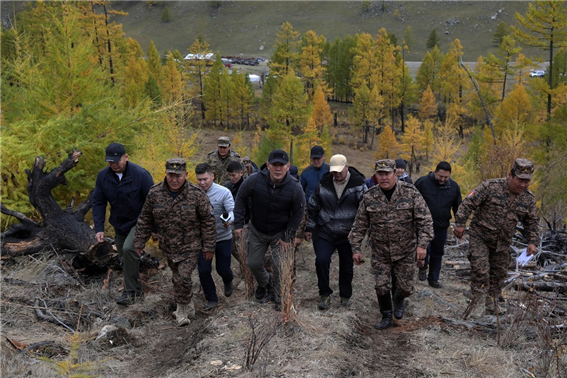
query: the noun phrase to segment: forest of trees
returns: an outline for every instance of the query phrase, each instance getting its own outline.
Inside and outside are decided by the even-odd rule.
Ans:
[[[375,158],[403,158],[422,162],[450,161],[454,166],[454,177],[467,191],[483,179],[505,176],[514,158],[526,156],[537,163],[537,177],[531,185],[544,212],[556,211],[567,199],[567,8],[564,2],[538,1],[531,4],[525,15],[516,14],[517,25],[498,25],[492,42],[498,45],[498,53],[479,57],[474,69],[461,65],[461,57],[465,48],[456,38],[447,51],[441,51],[435,43],[436,31],[429,37],[431,44],[414,79],[410,76],[404,54],[412,49],[411,26],[400,39],[381,28],[374,36],[363,33],[330,41],[311,30],[302,35],[288,22],[283,23],[275,36],[275,52],[269,62],[260,97],[257,97],[248,76],[234,70],[230,74],[222,62],[220,52],[213,52],[204,38],[199,35],[186,52],[167,51],[161,54],[152,42],[145,53],[135,40],[126,37],[116,20],[125,15],[111,9],[110,2],[31,2],[26,10],[18,14],[11,28],[3,28],[1,34],[2,86],[2,204],[33,216],[33,209],[27,197],[25,169],[29,169],[37,154],[55,167],[74,147],[85,154],[77,168],[67,173],[69,185],[57,188],[56,196],[63,205],[73,198],[83,199],[92,188],[105,148],[111,141],[123,141],[131,157],[157,177],[162,177],[164,161],[173,155],[190,159],[196,153],[195,140],[199,129],[214,127],[256,131],[251,155],[255,161],[265,161],[272,148],[284,148],[292,153],[293,163],[301,168],[309,163],[309,148],[316,143],[331,151],[334,140],[334,102],[349,107],[345,123],[359,147],[373,148]],[[530,70],[538,64],[522,54],[522,45],[537,46],[549,53],[549,73],[544,78],[529,78]],[[183,60],[185,54],[217,53],[213,65],[204,60]]]

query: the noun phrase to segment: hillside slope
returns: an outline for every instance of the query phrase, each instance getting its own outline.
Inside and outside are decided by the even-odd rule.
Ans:
[[[478,56],[497,51],[491,43],[492,35],[501,21],[513,25],[515,12],[525,13],[529,2],[498,1],[472,1],[372,2],[368,11],[363,11],[364,2],[354,1],[347,2],[339,1],[306,2],[287,1],[185,1],[159,2],[157,6],[149,9],[145,1],[127,2],[115,2],[112,7],[129,12],[127,17],[120,17],[115,21],[122,23],[127,36],[134,38],[146,49],[152,39],[160,52],[177,49],[184,54],[200,33],[211,45],[211,49],[226,55],[254,55],[268,57],[272,55],[276,32],[284,21],[288,21],[301,33],[311,30],[324,35],[328,41],[363,32],[375,35],[382,26],[401,40],[407,27],[411,26],[415,40],[407,60],[421,60],[426,51],[426,40],[435,27],[440,38],[440,49],[445,52],[453,40],[459,38],[464,47],[465,61],[476,61]],[[170,8],[172,19],[167,23],[161,22],[161,14],[166,5]],[[544,53],[537,50],[524,50],[525,54],[538,56]],[[217,9],[213,8],[212,3],[221,4]]]

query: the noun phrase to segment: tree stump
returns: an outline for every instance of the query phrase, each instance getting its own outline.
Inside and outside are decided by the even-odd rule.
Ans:
[[[31,171],[26,170],[28,180],[27,185],[28,196],[31,204],[37,209],[42,218],[41,224],[32,220],[21,213],[8,209],[2,204],[1,212],[15,217],[21,223],[13,225],[7,232],[2,234],[1,248],[3,257],[7,258],[31,254],[47,250],[74,252],[92,263],[105,265],[113,256],[109,252],[113,250],[109,242],[97,243],[94,230],[89,227],[84,221],[84,217],[92,206],[92,190],[86,200],[74,209],[71,206],[63,210],[53,197],[51,191],[59,185],[66,184],[65,173],[76,166],[82,153],[78,150],[74,150],[57,168],[49,172],[45,170],[45,159],[40,156],[36,157]]]

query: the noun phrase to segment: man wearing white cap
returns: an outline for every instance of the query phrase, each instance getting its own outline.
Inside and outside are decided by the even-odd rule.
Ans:
[[[323,176],[319,184],[311,194],[308,205],[308,218],[305,236],[309,241],[312,237],[316,256],[316,268],[320,298],[318,305],[319,310],[325,310],[329,308],[333,291],[329,285],[329,273],[332,256],[337,249],[339,257],[339,293],[342,306],[348,306],[352,291],[353,268],[352,249],[348,239],[349,232],[352,227],[358,208],[366,189],[364,175],[354,168],[349,166],[345,155],[333,155],[330,160],[330,171]]]

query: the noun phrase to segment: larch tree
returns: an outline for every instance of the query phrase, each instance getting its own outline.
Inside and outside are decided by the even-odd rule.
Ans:
[[[154,77],[157,83],[161,86],[163,79],[163,69],[160,56],[156,46],[151,40],[146,53],[147,57],[147,63],[150,74]]]
[[[163,78],[161,87],[162,97],[167,105],[182,105],[184,98],[184,90],[185,84],[183,80],[181,72],[178,70],[178,66],[172,54],[168,51],[168,56],[164,67],[162,73]]]
[[[461,141],[457,133],[457,127],[454,123],[458,121],[459,115],[453,112],[449,112],[446,120],[444,123],[438,122],[436,131],[434,147],[432,153],[431,160],[435,162],[445,161],[450,162],[456,162],[456,154],[460,148]]]
[[[221,115],[220,113],[221,124],[225,127],[230,128],[231,126],[232,115],[234,114],[233,108],[234,104],[233,98],[234,94],[234,87],[231,76],[227,68],[223,68],[220,77],[220,99]]]
[[[503,21],[501,21],[498,25],[495,32],[493,33],[492,40],[492,44],[496,46],[500,46],[503,41],[504,36],[510,36],[513,32],[511,28]]]
[[[302,132],[297,138],[297,145],[296,152],[294,158],[294,164],[300,167],[304,167],[310,165],[310,150],[313,146],[317,145],[321,145],[320,131],[319,131],[317,126],[313,119],[314,118],[310,118]],[[327,146],[323,146],[328,153]]]
[[[535,1],[530,4],[524,16],[518,13],[514,14],[519,25],[513,27],[514,34],[519,42],[529,46],[541,48],[549,51],[549,72],[553,72],[553,58],[556,50],[567,46],[567,6],[565,2],[561,1]],[[552,102],[552,90],[555,86],[552,75],[548,75],[548,85],[550,90],[547,96],[547,110],[548,118],[551,114]]]
[[[400,102],[399,88],[402,77],[402,72],[396,64],[396,55],[398,48],[392,44],[388,34],[385,28],[381,28],[375,40],[375,47],[377,60],[376,69],[376,80],[375,85],[383,101],[384,109],[393,117],[395,109],[399,106]]]
[[[25,170],[30,168],[36,156],[45,156],[46,169],[51,169],[74,148],[81,151],[80,169],[68,171],[65,175],[68,185],[58,187],[57,199],[61,205],[68,205],[75,197],[79,203],[85,200],[89,191],[93,189],[96,174],[104,165],[104,150],[111,141],[123,141],[128,151],[135,155],[137,147],[132,140],[132,135],[146,135],[149,126],[156,123],[156,117],[146,100],[132,106],[122,95],[122,89],[112,85],[109,72],[99,63],[97,46],[85,26],[84,13],[71,2],[48,4],[33,3],[19,16],[21,22],[7,34],[2,32],[1,38],[11,37],[18,44],[10,51],[2,51],[1,83],[2,87],[2,132],[1,147],[3,154],[1,164],[2,175],[5,179],[1,188],[2,203],[30,216],[35,212],[30,205],[26,186],[27,178]],[[126,39],[118,44],[126,45]],[[27,21],[32,21],[34,25],[28,25]],[[123,63],[117,67],[127,67]]]
[[[326,43],[325,36],[319,36],[311,30],[310,30],[304,34],[300,44],[301,50],[299,60],[298,70],[304,82],[305,88],[310,99],[312,99],[316,88],[327,85],[324,81],[324,75],[325,69],[322,64],[322,60],[323,48]]]
[[[434,124],[431,120],[427,120],[423,122],[423,136],[424,136],[422,149],[423,148],[425,151],[426,159],[429,159],[430,153],[432,150],[435,143],[434,128]]]
[[[502,36],[502,42],[500,43],[496,57],[496,62],[499,66],[503,75],[503,81],[502,88],[501,101],[503,101],[506,95],[506,84],[510,76],[513,77],[516,71],[522,67],[513,64],[515,57],[520,53],[522,49],[518,46],[516,41],[513,37],[509,35]]]
[[[313,111],[312,118],[315,125],[320,132],[322,132],[324,127],[330,127],[333,122],[333,116],[327,101],[323,90],[321,87],[317,87],[313,100]]]
[[[204,80],[203,91],[203,97],[202,99],[206,109],[205,116],[207,120],[212,120],[215,125],[221,120],[222,116],[221,87],[221,74],[224,69],[224,65],[221,60],[220,53],[216,53],[216,58],[209,72]]]
[[[332,93],[333,99],[340,101],[347,101],[351,100],[353,95],[352,86],[352,71],[354,56],[353,48],[356,42],[354,38],[350,36],[346,36],[342,41],[338,37],[330,46],[328,55],[329,60],[326,72],[326,80]]]
[[[199,35],[193,44],[189,48],[189,53],[192,54],[192,58],[186,60],[186,69],[188,72],[188,79],[192,86],[191,87],[190,95],[200,103],[201,118],[205,120],[205,106],[202,99],[203,95],[204,80],[207,73],[207,61],[205,57],[212,52],[209,49],[210,45]]]
[[[409,116],[408,118],[405,132],[400,136],[400,152],[399,156],[407,160],[411,160],[415,161],[421,150],[425,137],[422,128],[421,122],[416,118]]]
[[[233,70],[232,75],[232,96],[231,100],[232,104],[231,108],[232,110],[232,119],[238,120],[240,127],[249,126],[248,119],[250,113],[255,99],[251,82],[243,73]]]
[[[462,67],[460,65],[461,58],[463,54],[463,48],[459,39],[455,39],[451,44],[449,51],[445,55],[441,64],[441,68],[439,73],[440,85],[440,92],[442,100],[445,104],[456,103],[461,103],[466,83],[468,83],[468,78]]]
[[[302,81],[291,72],[281,78],[278,88],[274,94],[269,118],[271,145],[290,146],[293,141],[295,136],[299,134],[306,124],[310,114],[309,103]],[[293,149],[285,147],[288,151]]]
[[[378,139],[378,146],[374,156],[375,160],[384,159],[396,159],[399,149],[399,144],[394,133],[389,125],[387,125],[379,136]]]
[[[426,43],[426,48],[428,49],[432,49],[437,46],[437,48],[440,40],[440,39],[435,28],[430,32],[430,33]]]
[[[356,89],[352,107],[350,111],[350,118],[358,134],[361,135],[364,143],[368,143],[368,137],[371,129],[374,129],[378,123],[378,121],[382,116],[381,112],[383,108],[383,103],[382,98],[379,93],[377,87],[375,87],[371,90],[365,85]]]
[[[356,89],[365,85],[368,88],[372,88],[376,81],[376,71],[377,59],[376,55],[375,42],[371,35],[366,33],[356,34],[355,37],[356,44],[353,50],[354,56],[353,60],[352,79],[352,87]]]
[[[424,92],[420,101],[419,107],[418,114],[419,119],[423,121],[431,120],[437,117],[438,108],[436,102],[435,97],[429,85]]]
[[[416,77],[416,83],[418,84],[419,90],[423,92],[429,85],[436,96],[440,93],[440,84],[439,75],[443,59],[443,55],[436,45],[433,49],[427,52],[418,70]]]
[[[502,77],[501,71],[496,63],[490,60],[486,60],[481,56],[479,56],[472,74],[477,81],[480,94],[472,91],[469,94],[466,102],[469,114],[478,119],[482,119],[486,120],[486,115],[484,105],[490,114],[494,114],[495,109],[500,100],[500,93],[501,89],[500,85]],[[479,97],[480,95],[482,98],[482,103]]]
[[[297,50],[299,42],[300,32],[294,30],[292,25],[288,22],[284,22],[276,34],[275,51],[270,60],[269,65],[271,74],[280,77],[291,72],[294,74],[298,63],[298,58],[299,54]]]

